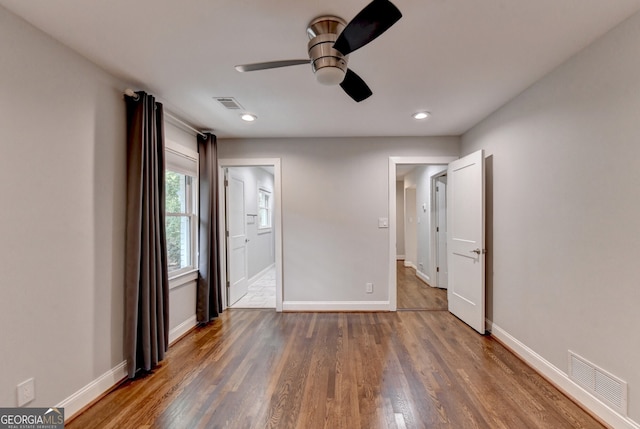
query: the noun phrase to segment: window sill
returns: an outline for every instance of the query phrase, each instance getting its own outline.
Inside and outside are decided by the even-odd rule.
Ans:
[[[198,269],[194,269],[189,271],[177,274],[169,277],[169,289],[171,290],[177,288],[195,280],[197,280],[198,276]]]

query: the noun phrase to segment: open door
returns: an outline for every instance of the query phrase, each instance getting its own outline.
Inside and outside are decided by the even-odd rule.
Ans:
[[[448,274],[448,299],[449,311],[481,334],[485,333],[485,216],[485,194],[484,151],[480,150],[449,164],[447,174],[447,221],[448,231],[447,252]]]
[[[241,298],[248,292],[248,274],[247,243],[245,203],[245,184],[241,177],[234,175],[232,171],[227,177],[226,183],[227,231],[227,287],[228,305],[231,306]]]

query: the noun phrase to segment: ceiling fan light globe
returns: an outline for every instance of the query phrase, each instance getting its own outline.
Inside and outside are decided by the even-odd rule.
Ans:
[[[337,67],[324,67],[315,71],[316,78],[319,83],[323,85],[332,86],[338,85],[344,80],[345,76],[345,71]]]

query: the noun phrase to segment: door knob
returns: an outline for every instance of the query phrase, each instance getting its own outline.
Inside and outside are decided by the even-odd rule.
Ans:
[[[483,249],[482,250],[478,248],[470,251],[479,255],[481,254],[485,254],[487,250]]]

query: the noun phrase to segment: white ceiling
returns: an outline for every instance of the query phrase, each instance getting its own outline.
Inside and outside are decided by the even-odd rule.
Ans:
[[[358,105],[337,87],[326,87],[316,83],[309,65],[240,74],[233,65],[282,59],[307,58],[306,23],[321,14],[335,14],[348,21],[366,5],[369,0],[171,0],[0,0],[1,4],[138,89],[145,89],[163,101],[167,109],[201,129],[213,129],[219,137],[409,136],[460,135],[582,48],[640,8],[640,0],[392,0],[405,16],[381,37],[350,55],[349,67],[362,77],[373,90],[373,96]],[[226,110],[212,97],[233,96],[245,109],[259,116],[252,124],[241,121],[237,112]],[[416,110],[429,110],[433,117],[418,123],[409,116]]]

